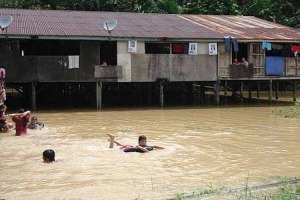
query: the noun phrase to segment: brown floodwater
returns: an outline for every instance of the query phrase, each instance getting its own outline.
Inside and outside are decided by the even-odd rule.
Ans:
[[[30,130],[27,136],[15,137],[13,130],[8,133],[0,134],[1,157],[0,168],[0,199],[162,199],[175,198],[178,193],[190,193],[201,190],[211,185],[215,187],[238,187],[244,185],[248,177],[249,183],[256,184],[269,181],[274,177],[299,177],[300,173],[300,119],[282,117],[273,115],[271,106],[253,106],[249,107],[189,108],[172,108],[160,109],[156,108],[130,109],[105,109],[101,111],[86,110],[41,111],[32,113],[47,125],[43,130],[37,131]],[[165,150],[156,150],[146,154],[134,153],[125,153],[117,148],[108,149],[107,133],[116,135],[116,140],[124,144],[137,144],[137,137],[141,134],[145,134],[148,138],[148,144],[153,145],[164,146]],[[57,162],[50,164],[42,163],[42,152],[49,148],[55,149]]]

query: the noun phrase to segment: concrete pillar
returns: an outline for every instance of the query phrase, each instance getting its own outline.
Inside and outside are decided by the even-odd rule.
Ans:
[[[97,110],[99,109],[102,109],[102,86],[103,86],[102,82],[96,82],[96,102],[97,106],[96,104]]]

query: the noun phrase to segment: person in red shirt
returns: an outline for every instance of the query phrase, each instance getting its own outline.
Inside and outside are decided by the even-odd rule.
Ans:
[[[26,111],[25,113],[24,109],[21,109],[17,111],[17,114],[14,114],[12,118],[12,121],[15,123],[16,131],[15,135],[18,136],[24,135],[27,134],[27,125],[29,121],[30,117],[30,111]]]

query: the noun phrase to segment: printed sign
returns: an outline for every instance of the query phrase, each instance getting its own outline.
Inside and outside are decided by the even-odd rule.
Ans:
[[[189,55],[197,55],[197,43],[189,43]]]
[[[128,52],[137,52],[137,41],[128,41]]]
[[[217,43],[209,43],[209,55],[217,55]]]

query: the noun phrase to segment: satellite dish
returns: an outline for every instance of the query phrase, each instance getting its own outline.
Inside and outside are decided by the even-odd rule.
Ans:
[[[110,19],[106,21],[105,20],[104,26],[105,31],[106,29],[109,33],[114,29],[115,29],[117,25],[117,21],[114,19]]]
[[[5,16],[1,16],[0,19],[0,28],[3,30],[9,26],[12,22],[13,21],[13,17],[10,15],[3,15]]]

